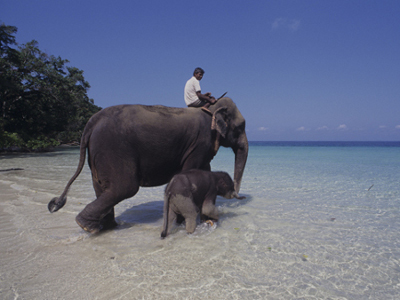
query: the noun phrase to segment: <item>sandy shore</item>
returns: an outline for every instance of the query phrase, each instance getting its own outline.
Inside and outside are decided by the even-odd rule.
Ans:
[[[74,220],[77,211],[71,202],[59,212],[50,215],[47,209],[47,203],[51,195],[28,189],[13,188],[14,184],[10,184],[0,180],[0,253],[1,274],[0,279],[0,299],[173,299],[201,299],[208,296],[217,299],[227,299],[226,294],[217,286],[232,284],[232,280],[221,274],[221,269],[228,267],[230,262],[225,259],[219,260],[230,249],[223,243],[213,248],[214,242],[205,235],[199,237],[189,238],[183,230],[164,240],[160,239],[162,208],[162,202],[151,203],[150,213],[154,213],[154,205],[158,214],[147,220],[147,202],[127,211],[122,207],[123,214],[118,221],[123,223],[119,229],[92,236],[80,229]],[[135,224],[124,222],[124,218],[132,219]]]
[[[247,174],[241,192],[247,200],[216,199],[220,217],[216,229],[198,227],[193,235],[187,235],[183,227],[179,227],[164,240],[160,239],[163,215],[163,187],[141,189],[136,196],[116,205],[116,214],[120,227],[94,236],[87,235],[75,222],[76,215],[95,198],[91,182],[90,170],[86,166],[70,190],[67,204],[58,212],[50,214],[46,206],[52,197],[59,196],[76,168],[79,152],[73,149],[65,149],[53,153],[1,156],[0,169],[21,168],[25,170],[0,173],[0,299],[108,299],[280,299],[397,299],[400,291],[398,235],[399,229],[399,209],[398,164],[393,164],[399,159],[398,148],[336,147],[321,148],[295,147],[274,148],[254,147],[246,170]],[[226,154],[214,169],[227,170],[232,167],[232,158]]]
[[[1,272],[0,291],[1,299],[62,299],[63,296],[73,292],[73,289],[66,289],[64,284],[59,283],[69,277],[73,277],[68,267],[60,273],[60,269],[66,260],[66,254],[60,253],[60,247],[54,244],[51,246],[43,247],[38,239],[38,231],[42,231],[46,229],[36,224],[31,226],[24,226],[32,216],[27,216],[26,220],[20,213],[25,209],[29,209],[31,214],[41,214],[41,209],[34,210],[25,206],[21,198],[31,195],[20,195],[19,191],[12,188],[8,184],[0,183],[1,194],[0,197],[0,224],[1,228],[0,235],[0,250],[2,254],[0,257]],[[50,252],[57,253],[57,255],[49,255]]]
[[[46,199],[48,195],[15,190],[9,185],[0,182],[0,254],[0,264],[1,268],[0,283],[0,298],[4,300],[9,299],[130,299],[122,296],[125,292],[130,293],[129,285],[119,278],[118,270],[115,266],[115,253],[97,248],[90,240],[96,241],[85,233],[79,230],[71,217],[65,214],[58,214],[56,227],[50,227],[49,219],[54,216],[48,212],[45,203],[32,202],[37,204],[33,206],[30,199]]]

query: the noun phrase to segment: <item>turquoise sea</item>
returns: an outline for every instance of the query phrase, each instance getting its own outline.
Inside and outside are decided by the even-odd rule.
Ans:
[[[77,226],[74,219],[81,209],[94,198],[89,169],[87,165],[71,189],[66,207],[51,215],[47,210],[47,203],[53,196],[59,196],[78,164],[79,153],[77,148],[58,148],[55,152],[39,154],[0,155],[0,169],[21,168],[25,170],[0,173],[0,225],[1,256],[0,299],[146,299],[399,299],[400,292],[400,142],[250,142],[249,156],[242,183],[240,194],[246,196],[245,200],[216,199],[221,218],[215,226],[200,224],[193,235],[187,235],[183,226],[176,227],[173,233],[164,240],[160,240],[164,186],[153,188],[142,188],[136,196],[120,203],[116,208],[117,221],[121,224],[118,229],[91,237]],[[233,175],[234,155],[230,149],[221,148],[212,162],[212,170],[225,170]]]

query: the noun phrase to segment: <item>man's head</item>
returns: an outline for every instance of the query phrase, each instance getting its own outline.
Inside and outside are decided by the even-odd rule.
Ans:
[[[202,78],[204,74],[205,73],[203,69],[198,67],[198,68],[195,69],[193,74],[196,79],[200,81]]]

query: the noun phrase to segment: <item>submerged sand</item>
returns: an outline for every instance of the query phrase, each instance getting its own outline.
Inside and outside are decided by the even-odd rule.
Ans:
[[[50,199],[48,194],[26,189],[16,189],[5,183],[0,181],[1,194],[0,199],[0,264],[1,268],[0,291],[0,299],[200,299],[208,296],[217,299],[229,299],[226,294],[226,288],[235,286],[235,280],[222,269],[228,264],[227,257],[220,259],[229,249],[223,240],[217,245],[206,237],[216,228],[199,227],[195,235],[188,237],[183,228],[177,228],[178,232],[164,240],[160,239],[162,216],[162,201],[141,204],[116,219],[122,224],[119,229],[92,236],[86,233],[78,227],[74,220],[76,213],[66,208],[51,215],[47,210],[46,200]],[[162,188],[153,193],[160,195]]]
[[[221,218],[216,227],[198,226],[194,235],[187,235],[183,227],[179,227],[164,240],[160,239],[163,209],[163,187],[141,189],[135,197],[125,200],[116,206],[116,216],[120,225],[117,229],[92,236],[84,232],[75,222],[75,216],[94,198],[90,170],[86,166],[70,190],[67,204],[58,212],[51,214],[46,207],[50,199],[59,195],[76,169],[79,157],[79,151],[66,149],[42,155],[20,155],[0,157],[0,169],[23,168],[23,170],[0,173],[0,299],[244,299],[397,299],[400,293],[399,207],[400,197],[398,181],[399,161],[398,149],[387,148],[270,148],[256,147],[251,149],[241,190],[246,200],[234,200],[216,199]],[[222,149],[216,158],[216,169],[232,172],[233,159]]]

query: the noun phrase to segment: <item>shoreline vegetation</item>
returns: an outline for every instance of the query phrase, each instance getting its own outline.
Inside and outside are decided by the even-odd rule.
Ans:
[[[17,146],[12,146],[8,148],[4,149],[0,149],[0,154],[11,154],[32,153],[37,153],[52,152],[59,148],[63,148],[74,147],[79,148],[80,144],[79,142],[75,141],[73,142],[65,143],[61,143],[54,146],[49,146],[45,148],[33,149],[22,148]]]
[[[101,110],[87,94],[90,87],[89,83],[84,79],[83,72],[77,68],[67,66],[68,60],[44,53],[38,47],[38,42],[34,40],[22,45],[17,44],[15,36],[18,29],[14,26],[8,26],[1,22],[0,27],[0,138],[0,152],[18,153],[23,152],[44,152],[51,151],[59,145],[68,144],[77,145],[83,130],[90,117],[95,113]]]

